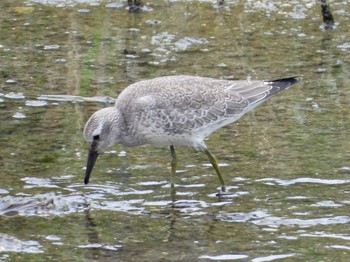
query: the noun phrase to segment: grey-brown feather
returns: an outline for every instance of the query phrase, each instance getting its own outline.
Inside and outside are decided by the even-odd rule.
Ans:
[[[167,76],[139,82],[131,85],[121,93],[116,102],[116,107],[120,109],[124,117],[126,132],[137,134],[140,136],[144,135],[147,141],[147,136],[157,135],[157,133],[171,136],[176,135],[187,134],[202,136],[203,139],[218,128],[233,122],[262,102],[268,97],[291,84],[286,84],[280,88],[278,82],[252,81],[233,81],[191,76]]]

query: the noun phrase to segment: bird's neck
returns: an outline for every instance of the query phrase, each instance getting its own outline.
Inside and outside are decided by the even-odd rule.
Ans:
[[[142,139],[138,137],[136,137],[129,132],[122,132],[120,139],[120,144],[121,144],[125,146],[132,147],[139,146],[145,144],[145,141]]]
[[[128,123],[127,119],[122,126],[125,127],[121,130],[120,137],[120,144],[130,147],[139,146],[145,144],[146,144],[146,142],[144,138],[140,133],[138,128],[134,125],[136,123]]]

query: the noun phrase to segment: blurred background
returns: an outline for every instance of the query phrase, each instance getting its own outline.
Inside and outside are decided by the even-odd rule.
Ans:
[[[1,0],[0,8],[0,261],[233,261],[335,261],[348,261],[350,254],[349,206],[350,160],[350,62],[349,1],[328,1],[335,25],[323,23],[321,1],[284,0],[262,1],[241,0],[223,1],[141,1],[53,0],[13,1]],[[228,79],[271,79],[299,75],[303,76],[303,81],[269,100],[235,123],[219,130],[208,138],[207,145],[218,158],[231,195],[223,199],[216,196],[220,184],[205,154],[186,147],[178,147],[179,172],[176,180],[177,200],[170,198],[170,153],[168,148],[149,146],[134,148],[113,147],[100,157],[88,185],[82,184],[88,146],[81,135],[85,122],[95,110],[112,105],[119,93],[130,84],[140,80],[174,74],[186,74]]]

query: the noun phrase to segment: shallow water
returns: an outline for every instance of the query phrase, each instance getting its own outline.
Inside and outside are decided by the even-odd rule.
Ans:
[[[350,256],[350,189],[350,116],[350,70],[350,34],[348,30],[350,4],[346,1],[333,1],[330,6],[337,24],[333,32],[324,31],[317,1],[226,1],[222,8],[214,1],[151,1],[137,14],[128,12],[123,1],[4,1],[0,2],[0,134],[0,261],[234,261],[335,261],[348,261]],[[93,111],[113,103],[114,99],[127,85],[136,81],[168,74],[190,74],[232,79],[266,79],[297,75],[303,75],[303,81],[273,98],[234,124],[223,128],[208,138],[207,145],[218,158],[231,195],[218,199],[219,182],[205,155],[190,148],[178,147],[179,171],[176,180],[176,200],[171,199],[170,176],[170,153],[167,148],[148,146],[137,148],[112,147],[98,159],[89,185],[82,184],[87,147],[82,137],[83,126]]]

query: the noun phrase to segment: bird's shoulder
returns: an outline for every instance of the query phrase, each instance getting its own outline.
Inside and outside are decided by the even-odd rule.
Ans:
[[[128,104],[132,103],[151,106],[163,106],[168,107],[170,106],[184,108],[184,107],[189,108],[192,106],[198,109],[199,105],[210,105],[223,100],[238,101],[242,98],[239,93],[232,90],[232,87],[236,85],[234,82],[226,80],[222,80],[210,78],[184,75],[178,75],[176,76],[169,76],[140,81],[128,86],[119,96],[117,100],[118,103],[124,103]]]

